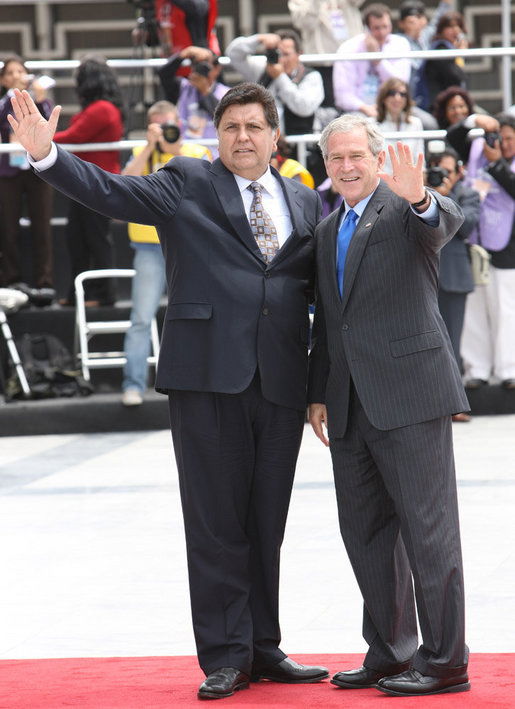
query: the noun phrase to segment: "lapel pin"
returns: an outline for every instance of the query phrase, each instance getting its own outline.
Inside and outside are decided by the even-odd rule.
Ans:
[[[367,222],[369,223],[365,224],[365,227],[370,227],[372,225],[371,222]]]

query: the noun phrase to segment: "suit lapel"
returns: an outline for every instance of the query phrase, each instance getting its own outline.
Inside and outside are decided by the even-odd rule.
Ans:
[[[338,227],[341,217],[342,207],[334,212],[329,216],[324,229],[325,235],[319,255],[321,260],[319,272],[327,274],[327,280],[333,299],[340,303],[340,298],[336,274],[336,250]]]
[[[380,194],[380,187],[378,187],[375,193],[367,205],[362,215],[350,243],[346,258],[344,274],[344,289],[342,301],[342,309],[344,309],[347,303],[363,256],[372,230],[379,217],[384,201]]]
[[[381,182],[364,210],[354,233],[347,252],[344,274],[344,290],[342,300],[340,296],[336,276],[336,256],[338,228],[340,223],[344,205],[330,216],[326,227],[327,233],[323,250],[321,255],[323,272],[329,274],[329,280],[332,294],[343,310],[347,303],[363,256],[371,233],[379,217],[388,195],[388,190]]]
[[[262,255],[251,230],[249,222],[244,211],[242,199],[236,182],[232,173],[226,169],[220,159],[216,159],[211,166],[212,182],[216,194],[220,202],[222,208],[238,237],[244,244],[260,261],[264,262]]]

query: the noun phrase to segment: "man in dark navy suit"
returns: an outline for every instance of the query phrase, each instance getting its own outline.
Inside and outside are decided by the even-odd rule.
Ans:
[[[39,114],[27,92],[15,93],[10,124],[39,175],[68,196],[113,218],[156,226],[166,262],[168,301],[155,387],[169,395],[170,416],[184,514],[194,629],[200,665],[207,676],[199,691],[199,698],[222,698],[249,686],[249,678],[302,683],[318,681],[328,676],[326,668],[301,666],[288,658],[279,648],[278,593],[280,551],[305,415],[309,302],[314,270],[314,231],[320,212],[319,195],[297,182],[282,178],[268,164],[279,134],[277,110],[269,92],[254,84],[241,84],[221,99],[215,114],[220,156],[213,164],[179,156],[156,173],[142,177],[120,176],[108,173],[57,148],[52,142],[59,114],[58,106],[47,123]]]

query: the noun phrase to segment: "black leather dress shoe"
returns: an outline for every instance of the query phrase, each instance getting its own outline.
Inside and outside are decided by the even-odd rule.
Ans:
[[[330,683],[341,688],[350,689],[369,688],[376,687],[379,680],[387,676],[401,672],[409,667],[409,662],[404,665],[400,665],[392,669],[385,671],[379,671],[363,666],[359,669],[340,672],[334,675]]]
[[[515,378],[511,378],[502,381],[502,387],[506,389],[511,390],[515,389]]]
[[[470,378],[464,385],[466,389],[470,389],[473,390],[478,389],[488,384],[486,380],[478,378]]]
[[[252,681],[258,681],[261,679],[266,679],[272,681],[286,683],[315,683],[327,678],[329,675],[327,668],[319,666],[309,666],[299,664],[287,657],[276,665],[268,666],[252,672]]]
[[[228,697],[233,695],[236,691],[249,688],[249,676],[236,668],[230,667],[225,667],[214,671],[208,675],[199,688],[198,695],[198,699],[215,699]]]
[[[470,689],[470,684],[468,680],[468,676],[466,672],[460,675],[447,678],[422,675],[418,670],[411,669],[398,675],[384,678],[378,681],[376,688],[389,695],[396,696],[414,696],[462,692]]]

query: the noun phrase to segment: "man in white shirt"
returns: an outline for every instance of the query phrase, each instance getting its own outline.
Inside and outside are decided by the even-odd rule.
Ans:
[[[235,69],[248,81],[255,81],[267,87],[274,97],[278,108],[282,132],[287,136],[292,135],[309,134],[313,132],[314,114],[324,101],[324,91],[322,78],[319,72],[306,67],[300,60],[301,42],[299,35],[294,30],[279,30],[276,34],[270,33],[235,38],[227,47],[226,53]]]

